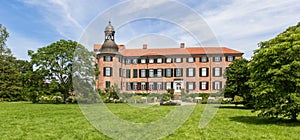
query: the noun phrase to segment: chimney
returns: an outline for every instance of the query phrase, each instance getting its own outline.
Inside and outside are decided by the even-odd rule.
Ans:
[[[147,44],[143,44],[143,49],[147,49]]]
[[[180,48],[185,48],[185,43],[180,43]]]
[[[119,49],[125,49],[125,45],[119,45]]]

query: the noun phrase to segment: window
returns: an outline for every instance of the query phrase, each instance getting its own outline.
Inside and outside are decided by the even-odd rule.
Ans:
[[[172,58],[166,58],[166,63],[172,63]]]
[[[133,59],[132,62],[133,64],[137,64],[137,59]]]
[[[146,90],[146,83],[142,82],[144,83],[141,83],[141,90]]]
[[[171,82],[167,82],[166,85],[166,89],[171,89],[172,88],[171,85],[172,83]]]
[[[149,61],[149,63],[154,63],[154,59],[152,58],[150,58]]]
[[[105,81],[105,85],[107,85],[104,87],[109,88],[110,88],[110,81]]]
[[[200,59],[200,62],[208,62],[208,57],[204,56],[203,55]]]
[[[126,78],[130,78],[131,77],[130,73],[130,69],[127,69],[126,72]]]
[[[131,59],[126,59],[126,64],[131,64]]]
[[[108,61],[106,62],[112,61],[112,57],[110,56],[104,56],[104,61]]]
[[[162,63],[162,58],[157,58],[157,63]]]
[[[199,71],[200,77],[208,77],[209,73],[207,72],[209,72],[209,68],[200,68],[200,73]]]
[[[183,69],[181,68],[175,68],[175,77],[182,77],[182,75]]]
[[[188,57],[187,60],[187,62],[195,62],[195,61],[194,57]]]
[[[149,84],[149,90],[154,90],[154,84],[155,83],[151,82]]]
[[[126,85],[126,90],[131,90],[131,83],[127,82]]]
[[[181,63],[182,62],[182,58],[175,58],[175,62],[177,63]]]
[[[141,63],[144,64],[146,63],[146,59],[141,59]]]
[[[190,90],[194,90],[195,88],[195,82],[187,82],[187,89]]]
[[[137,84],[138,85],[135,81],[133,84],[133,90],[137,90],[138,88]]]
[[[213,68],[213,73],[214,71],[213,75],[216,77],[218,77],[222,76],[222,68],[220,67],[216,67],[218,68]]]
[[[122,77],[122,68],[119,68],[119,77]]]
[[[220,81],[216,81],[218,82],[213,82],[213,90],[218,90],[222,88],[222,82]]]
[[[169,69],[164,69],[167,71],[165,73],[166,77],[172,77],[172,69],[168,68]]]
[[[155,70],[151,69],[149,71],[149,77],[152,77],[150,78],[154,77],[154,71]]]
[[[104,76],[112,76],[112,68],[110,67],[104,67]]]
[[[141,76],[139,76],[143,78],[146,77],[146,70],[144,69],[140,71],[142,72],[141,73],[140,72]]]
[[[162,77],[162,69],[157,69],[157,77]]]
[[[208,82],[200,82],[199,86],[200,84],[200,90],[208,90]]]
[[[157,90],[162,90],[162,84],[163,83],[159,82],[157,84]]]
[[[187,77],[194,77],[195,75],[195,68],[188,68],[186,69],[187,75]]]
[[[234,56],[226,56],[226,61],[231,62],[234,60]]]
[[[213,61],[216,62],[221,62],[222,61],[222,57],[220,56],[215,56],[214,58],[213,56]]]
[[[138,76],[138,70],[137,69],[133,69],[133,78],[137,78]]]

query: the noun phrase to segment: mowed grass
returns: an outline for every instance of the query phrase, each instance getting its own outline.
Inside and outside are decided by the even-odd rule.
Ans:
[[[111,139],[97,130],[89,123],[81,112],[78,105],[71,104],[67,105],[35,104],[27,103],[0,103],[0,139]],[[251,113],[251,110],[236,108],[233,106],[222,106],[209,124],[203,129],[198,128],[200,118],[205,107],[205,105],[197,105],[188,120],[178,129],[172,134],[164,138],[165,139],[233,139],[254,139],[278,139],[283,140],[300,139],[300,122],[276,121],[256,117],[256,113]],[[107,104],[108,108],[115,114],[121,118],[134,122],[141,122],[145,123],[154,121],[168,114],[174,107],[169,107],[155,106],[148,108],[139,108],[124,104]]]

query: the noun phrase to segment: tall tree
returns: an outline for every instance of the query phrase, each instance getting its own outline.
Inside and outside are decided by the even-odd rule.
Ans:
[[[244,101],[243,101],[245,106],[248,107],[252,107],[252,97],[250,93],[250,88],[248,84],[247,83],[250,78],[250,72],[248,68],[249,61],[245,59],[241,58],[243,59],[238,59],[234,60],[232,64],[229,65],[229,68],[226,69],[226,74],[225,74],[227,79],[226,81],[225,92],[225,96],[233,98],[236,95],[243,97]]]
[[[260,43],[260,49],[256,50],[253,59],[250,63],[251,78],[249,84],[252,89],[252,95],[255,96],[255,110],[260,111],[259,116],[280,117],[287,117],[296,120],[300,112],[300,44],[300,23],[297,24],[299,25],[290,27],[285,31],[277,36],[273,39]]]
[[[0,24],[0,73],[0,100],[11,101],[23,100],[22,99],[21,92],[21,83],[19,79],[20,75],[19,70],[17,67],[17,62],[15,57],[11,54],[11,50],[6,46],[6,40],[9,36],[9,33],[7,32],[5,27],[4,27]]]
[[[45,47],[40,48],[36,51],[38,52],[28,51],[28,54],[31,58],[31,63],[35,70],[31,73],[26,73],[34,79],[37,79],[40,89],[43,90],[45,84],[49,85],[57,89],[51,89],[57,91],[63,94],[65,104],[68,97],[69,97],[70,93],[73,89],[72,82],[72,66],[74,59],[74,52],[78,49],[85,49],[83,46],[74,41],[68,40],[69,41],[64,40],[60,40]]]

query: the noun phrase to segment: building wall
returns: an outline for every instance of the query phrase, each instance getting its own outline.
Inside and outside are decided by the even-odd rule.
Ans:
[[[107,81],[109,81],[111,87],[113,84],[117,84],[119,88],[120,86],[122,92],[135,93],[164,93],[168,91],[166,89],[162,90],[126,90],[127,84],[135,82],[140,83],[161,82],[166,83],[170,82],[174,82],[174,80],[183,80],[183,88],[186,92],[187,88],[187,82],[195,82],[195,89],[187,91],[190,93],[214,93],[219,91],[219,89],[213,89],[213,82],[221,82],[222,89],[225,85],[226,80],[224,76],[225,69],[233,62],[229,61],[226,61],[226,56],[234,56],[236,59],[241,58],[241,54],[239,55],[235,54],[215,55],[208,55],[208,62],[200,62],[201,56],[207,56],[202,54],[192,56],[196,60],[193,62],[187,62],[188,56],[163,56],[162,57],[171,57],[175,58],[179,57],[183,58],[181,63],[177,63],[173,61],[173,63],[165,63],[165,62],[158,64],[159,63],[148,64],[150,63],[142,64],[131,64],[126,63],[128,57],[120,55],[112,55],[112,61],[108,62],[104,61],[105,54],[101,54],[97,60],[96,58],[96,63],[98,64],[100,75],[98,76],[98,80],[96,80],[96,88],[103,90],[107,87]],[[141,78],[139,72],[140,69],[165,69],[167,68],[182,68],[183,72],[181,77],[174,77],[175,72],[173,72],[173,77],[165,77],[145,78]],[[200,72],[199,68],[209,68],[209,75],[206,77],[200,77],[199,72]],[[187,72],[187,68],[195,68],[195,77],[186,77]],[[217,77],[213,76],[214,71],[213,70],[218,67],[222,68],[222,72],[221,76]],[[109,67],[112,68],[112,76],[104,76],[105,71],[104,70],[105,67]],[[209,83],[208,89],[200,90],[200,83],[201,81]],[[213,59],[214,56],[222,56],[222,62],[214,62]],[[138,78],[133,78],[134,73],[133,72],[134,69],[138,69]],[[126,78],[126,70],[130,70],[130,78]],[[155,58],[160,56],[144,56],[142,57]],[[119,70],[122,69],[122,76],[120,76]],[[173,88],[176,88],[175,85],[173,85]],[[132,60],[132,57],[129,58]],[[165,86],[165,84],[162,85]]]

